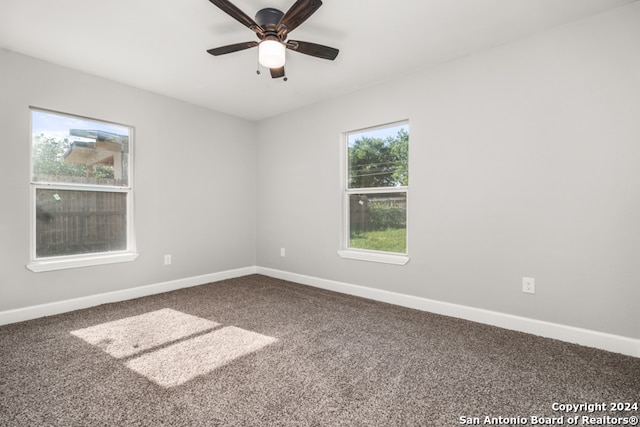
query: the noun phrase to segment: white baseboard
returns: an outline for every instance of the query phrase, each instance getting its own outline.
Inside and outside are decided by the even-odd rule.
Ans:
[[[256,273],[264,275],[320,288],[411,308],[429,312],[463,319],[517,331],[623,354],[640,358],[640,340],[631,338],[548,322],[487,310],[449,303],[383,290],[324,279],[262,267],[256,267]]]
[[[101,294],[0,312],[0,325],[14,323],[109,303],[127,300],[252,274],[259,274],[338,292],[438,314],[445,315],[564,341],[636,357],[640,357],[640,340],[636,339],[553,323],[487,310],[449,303],[403,294],[309,276],[262,267],[253,266],[170,281]]]
[[[117,291],[105,293],[45,304],[0,312],[0,325],[14,323],[91,307],[107,303],[122,301],[204,284],[252,274],[256,272],[255,266],[236,269],[170,281]]]

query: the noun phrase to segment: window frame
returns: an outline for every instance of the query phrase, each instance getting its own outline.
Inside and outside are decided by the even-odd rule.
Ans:
[[[350,135],[360,133],[402,125],[409,127],[409,119],[384,124],[348,131],[342,133],[340,146],[341,154],[341,180],[342,202],[341,241],[341,249],[337,252],[341,258],[397,265],[406,265],[409,261],[409,205],[410,201],[409,192],[409,185],[388,187],[367,187],[349,188],[349,151],[348,140]],[[406,240],[405,253],[400,253],[350,247],[350,196],[354,194],[379,194],[383,193],[404,193],[406,197]]]
[[[33,272],[40,272],[76,268],[132,261],[138,257],[136,246],[134,227],[134,187],[133,183],[134,167],[134,156],[133,151],[135,135],[135,130],[133,126],[115,122],[30,106],[29,110],[29,142],[30,146],[29,169],[29,179],[30,205],[29,209],[30,225],[30,260],[26,267]],[[93,121],[110,125],[115,125],[127,128],[129,132],[127,159],[127,184],[122,186],[40,181],[34,180],[33,165],[34,146],[33,141],[33,111],[37,112],[76,119]],[[37,205],[36,194],[39,189],[51,190],[120,193],[126,193],[126,248],[122,250],[102,252],[83,253],[68,255],[46,256],[37,256],[36,237],[37,218],[36,209]]]

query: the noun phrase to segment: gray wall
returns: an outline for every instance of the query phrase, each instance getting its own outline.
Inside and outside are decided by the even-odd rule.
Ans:
[[[640,49],[640,2],[573,24],[340,98],[256,123],[248,122],[0,49],[0,311],[69,299],[255,265],[502,312],[640,339],[640,285],[640,167]],[[136,235],[140,257],[134,262],[34,274],[25,268],[29,258],[29,105],[135,125],[135,183]],[[411,128],[409,265],[395,266],[343,259],[337,255],[341,237],[340,136],[342,132],[408,118]],[[521,276],[536,277],[537,294],[524,296],[520,290]],[[172,253],[174,265],[163,267],[162,255]],[[280,247],[287,249],[287,258],[280,257]]]
[[[640,3],[623,8],[468,57],[344,97],[262,121],[258,126],[257,165],[257,262],[259,266],[439,300],[640,339],[640,166]],[[339,258],[341,234],[340,137],[342,132],[409,118],[410,124],[409,264],[402,267]],[[521,293],[521,277],[536,278],[536,295]],[[280,247],[286,248],[286,258],[280,257]]]
[[[0,311],[75,298],[254,265],[255,124],[164,97],[64,68],[4,50],[0,51]],[[30,105],[59,111],[128,124],[135,127],[135,218],[137,245],[140,256],[133,262],[50,272],[34,273],[26,269],[29,258],[29,193]],[[163,254],[173,254],[173,265],[164,267]]]

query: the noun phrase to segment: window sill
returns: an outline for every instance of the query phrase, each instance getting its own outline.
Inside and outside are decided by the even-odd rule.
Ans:
[[[107,264],[134,261],[139,255],[136,253],[120,253],[118,254],[101,254],[82,257],[64,258],[52,258],[44,260],[39,260],[33,261],[26,265],[28,269],[34,272],[40,272],[76,268]]]
[[[404,265],[408,263],[410,259],[407,255],[403,255],[368,251],[360,250],[346,249],[338,251],[339,256],[346,259],[350,259],[382,263],[398,265]]]

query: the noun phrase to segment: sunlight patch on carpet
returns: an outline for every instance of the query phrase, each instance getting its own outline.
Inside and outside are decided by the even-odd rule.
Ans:
[[[219,328],[222,324],[167,308],[74,331],[69,333],[99,348],[116,359],[125,359],[123,364],[133,371],[164,387],[172,387],[183,384],[199,376],[207,374],[236,359],[254,352],[277,341],[277,339],[233,326]]]
[[[115,321],[108,322],[91,327],[70,332],[87,342],[100,348],[115,358],[125,358],[156,347],[220,326],[218,323],[174,310],[167,308]]]
[[[235,359],[253,352],[275,342],[275,338],[270,337],[235,327],[229,326],[143,355],[127,362],[126,366],[161,386],[168,387],[177,386],[197,377],[211,372]]]

